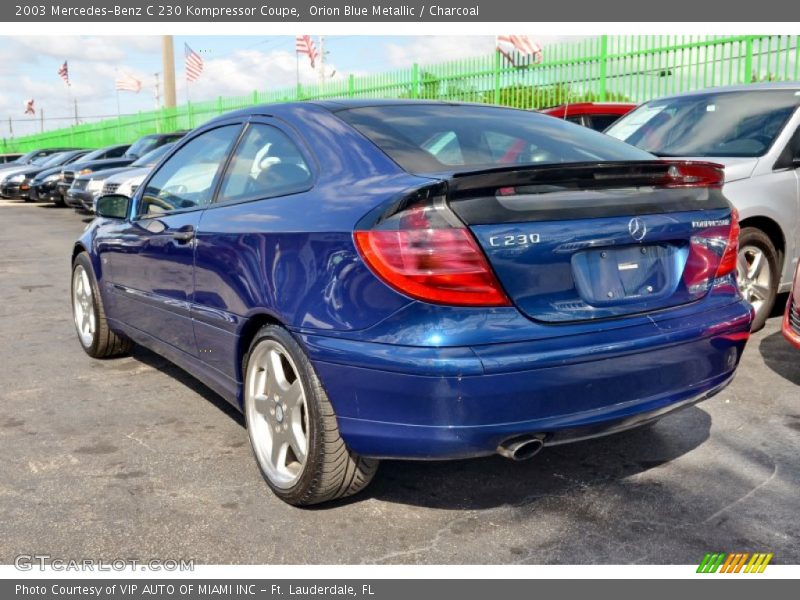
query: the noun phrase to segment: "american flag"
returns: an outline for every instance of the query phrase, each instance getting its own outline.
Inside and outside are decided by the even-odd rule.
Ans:
[[[68,67],[68,62],[65,60],[62,66],[58,70],[58,75],[65,81],[66,85],[70,86],[69,72]]]
[[[296,38],[296,53],[301,54],[306,54],[309,58],[312,69],[315,68],[315,62],[318,55],[313,39],[308,35],[298,35]]]
[[[25,104],[25,110],[24,114],[28,114],[35,115],[36,113],[34,105],[34,99],[29,99]]]
[[[496,48],[510,63],[517,65],[514,56],[515,54],[532,57],[534,63],[541,62],[543,57],[541,46],[535,42],[531,41],[528,36],[522,35],[500,35],[496,37]]]
[[[115,83],[116,90],[121,91],[129,91],[137,93],[141,91],[142,87],[142,82],[131,75],[123,72],[116,78]]]
[[[190,82],[196,81],[202,73],[204,65],[202,58],[185,43],[185,72],[187,81]]]

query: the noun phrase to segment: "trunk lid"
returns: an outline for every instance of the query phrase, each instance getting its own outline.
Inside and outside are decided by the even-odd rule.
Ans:
[[[668,175],[669,164],[652,161],[640,163],[599,163],[572,165],[550,165],[520,169],[499,169],[478,173],[456,174],[448,180],[448,206],[472,231],[509,298],[529,318],[547,322],[562,322],[616,317],[664,309],[696,301],[708,293],[726,249],[731,225],[731,208],[717,187],[677,184]]]

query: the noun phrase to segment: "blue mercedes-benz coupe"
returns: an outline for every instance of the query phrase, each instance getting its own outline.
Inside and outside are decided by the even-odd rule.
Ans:
[[[716,394],[731,381],[749,334],[753,313],[735,286],[738,217],[721,193],[722,168],[710,163],[663,160],[597,132],[540,114],[498,107],[401,100],[314,102],[260,106],[224,115],[191,132],[166,155],[130,198],[110,194],[97,200],[98,217],[75,244],[72,256],[72,306],[79,340],[90,357],[103,358],[125,354],[134,342],[149,347],[193,374],[244,412],[254,455],[269,487],[286,502],[304,506],[353,494],[368,485],[381,458],[448,459],[498,454],[517,460],[531,457],[543,447],[611,433],[652,422],[670,411]]]

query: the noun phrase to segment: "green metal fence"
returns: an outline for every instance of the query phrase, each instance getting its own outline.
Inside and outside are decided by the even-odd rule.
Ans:
[[[601,36],[546,46],[543,61],[535,64],[519,56],[513,65],[497,53],[430,65],[414,65],[407,69],[356,77],[351,76],[317,85],[278,90],[256,91],[247,96],[218,98],[212,101],[191,103],[174,108],[128,115],[3,141],[3,151],[20,151],[49,146],[99,147],[132,140],[149,133],[192,128],[227,111],[261,103],[286,102],[302,99],[351,98],[414,98],[471,101],[531,109],[578,101],[644,101],[665,95],[713,86],[769,81],[796,80],[800,78],[800,36],[666,36]]]

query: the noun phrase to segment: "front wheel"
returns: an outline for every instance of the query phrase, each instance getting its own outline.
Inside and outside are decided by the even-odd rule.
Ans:
[[[319,503],[355,494],[368,485],[377,470],[378,461],[360,457],[348,449],[340,435],[335,414],[324,390],[305,354],[289,332],[277,325],[266,325],[258,332],[246,357],[244,368],[244,410],[249,438],[258,465],[267,483],[276,495],[289,504],[300,506]]]
[[[743,296],[753,307],[755,311],[755,317],[751,330],[757,331],[764,327],[765,323],[771,312],[775,302],[780,277],[777,251],[770,238],[760,229],[753,227],[747,227],[742,229],[739,240],[739,249],[737,265],[737,277],[739,289]]]

